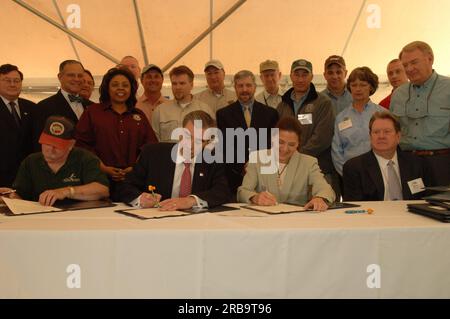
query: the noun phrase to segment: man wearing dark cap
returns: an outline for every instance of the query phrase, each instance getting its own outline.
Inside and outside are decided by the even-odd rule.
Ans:
[[[163,72],[159,67],[154,64],[150,64],[143,68],[140,80],[144,88],[144,92],[137,100],[136,107],[140,109],[144,112],[148,119],[150,124],[151,122],[152,114],[155,108],[159,105],[169,100],[163,96],[161,92],[162,87],[164,79]]]
[[[264,86],[264,90],[255,96],[255,100],[276,109],[279,103],[281,102],[283,93],[284,93],[280,87],[281,73],[279,69],[279,65],[277,61],[271,60],[267,60],[260,63],[260,78]]]
[[[336,111],[336,115],[338,114],[345,108],[352,104],[352,97],[346,86],[346,82],[347,72],[345,61],[342,56],[335,55],[331,55],[326,59],[324,67],[324,77],[327,82],[327,87],[320,93],[326,94],[331,100]]]
[[[287,117],[294,117],[300,122],[302,129],[300,152],[317,158],[321,169],[326,179],[334,189],[336,193],[339,188],[339,182],[333,166],[331,155],[331,144],[334,130],[335,112],[331,101],[326,95],[317,92],[312,80],[313,79],[312,66],[311,62],[300,58],[292,63],[290,77],[292,81],[293,87],[286,92],[282,97],[282,101],[277,108],[280,118]]]
[[[236,101],[236,95],[234,91],[225,88],[224,80],[225,78],[225,73],[223,64],[218,60],[211,60],[206,63],[204,68],[205,76],[207,82],[208,88],[205,90],[194,95],[194,98],[199,100],[210,106],[214,113],[215,112],[224,107]]]
[[[39,141],[42,148],[41,152],[31,154],[21,163],[18,173],[12,187],[17,191],[9,196],[15,198],[21,198],[27,200],[38,201],[43,205],[52,205],[58,200],[68,199],[83,200],[97,200],[109,196],[108,179],[100,170],[98,158],[87,151],[74,147],[76,141],[73,139],[74,125],[67,117],[51,116],[47,120],[43,131],[40,136]],[[0,192],[10,191],[8,188],[0,188]]]

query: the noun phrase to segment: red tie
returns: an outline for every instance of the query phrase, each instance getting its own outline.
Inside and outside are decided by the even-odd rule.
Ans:
[[[184,165],[185,167],[181,177],[180,188],[179,197],[185,197],[191,194],[191,176],[190,167],[191,163],[185,162]]]

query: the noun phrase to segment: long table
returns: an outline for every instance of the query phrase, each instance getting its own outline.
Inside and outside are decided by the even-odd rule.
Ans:
[[[391,202],[360,202],[362,209],[373,208],[374,214],[346,214],[344,209],[315,213],[308,212],[278,215],[270,215],[254,213],[250,216],[240,216],[246,209],[223,213],[205,213],[187,216],[152,220],[141,220],[113,212],[125,206],[98,209],[12,217],[0,216],[0,298],[450,298],[450,225],[407,212],[405,201]]]

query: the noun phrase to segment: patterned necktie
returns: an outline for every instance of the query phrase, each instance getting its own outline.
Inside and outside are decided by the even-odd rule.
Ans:
[[[11,108],[11,113],[18,128],[19,127],[21,126],[21,120],[16,110],[15,106],[16,106],[15,102],[10,102],[9,104]]]
[[[387,175],[388,191],[389,199],[392,200],[401,200],[403,199],[402,195],[402,191],[400,181],[394,168],[394,161],[390,160],[387,165]]]
[[[191,163],[185,161],[184,166],[184,170],[181,177],[180,188],[179,197],[185,197],[191,194],[191,187],[192,189],[191,180],[191,176],[190,167]]]
[[[83,98],[82,97],[71,94],[68,94],[69,100],[72,102],[76,102],[81,103],[83,102]]]
[[[247,127],[250,127],[251,122],[251,118],[250,107],[247,105],[245,105],[244,108],[244,115],[245,121],[247,125]]]

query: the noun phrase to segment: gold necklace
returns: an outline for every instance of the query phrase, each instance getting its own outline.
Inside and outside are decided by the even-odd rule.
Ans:
[[[277,175],[278,173],[277,180],[278,187],[281,187],[281,176],[285,170],[289,163],[289,160],[282,169],[280,173],[280,170],[278,169]]]

